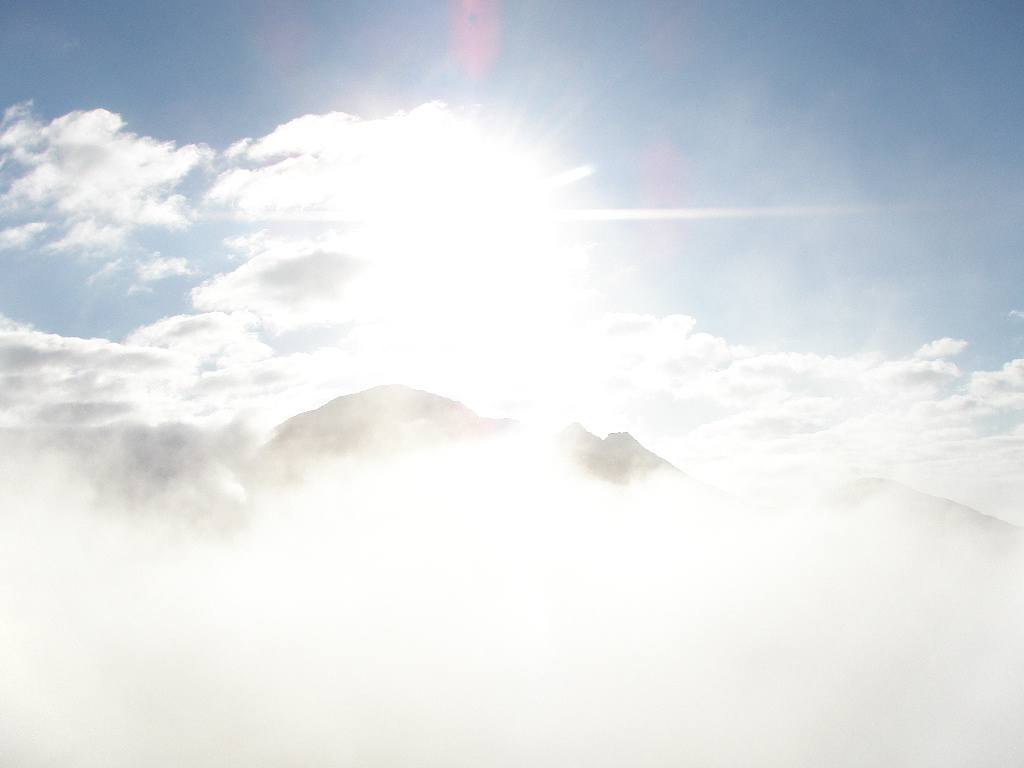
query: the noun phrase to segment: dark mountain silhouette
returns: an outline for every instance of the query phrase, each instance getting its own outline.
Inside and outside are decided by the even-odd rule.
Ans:
[[[278,426],[261,452],[265,460],[296,461],[352,455],[373,456],[460,440],[478,439],[503,433],[515,427],[517,423],[506,419],[490,419],[479,416],[460,402],[401,385],[382,385],[357,393],[339,397],[314,410],[294,416]]]
[[[642,479],[657,471],[672,473],[680,477],[689,477],[673,465],[647,449],[627,432],[613,433],[602,439],[591,433],[578,423],[573,423],[557,436],[557,445],[575,463],[591,475],[615,484],[627,484],[632,481]]]

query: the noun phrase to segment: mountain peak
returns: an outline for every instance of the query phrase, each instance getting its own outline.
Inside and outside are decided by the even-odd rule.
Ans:
[[[685,476],[681,470],[647,449],[627,432],[612,433],[602,439],[591,433],[578,423],[573,423],[564,429],[557,438],[559,446],[566,451],[572,460],[589,473],[608,482],[622,485],[641,479],[658,470],[665,470]]]
[[[441,442],[486,437],[506,431],[515,423],[506,419],[489,419],[480,416],[458,401],[402,385],[393,384],[378,386],[356,393],[339,397],[314,410],[296,415],[279,425],[264,448],[265,453],[284,457],[299,458],[331,457],[353,453],[376,455]]]
[[[909,514],[925,515],[935,522],[955,523],[962,522],[993,531],[1017,531],[1017,527],[998,518],[987,515],[973,508],[946,498],[935,496],[915,489],[891,479],[876,477],[865,477],[848,482],[828,494],[824,500],[841,508],[852,509],[861,508],[877,503],[883,503],[889,508],[901,510]]]

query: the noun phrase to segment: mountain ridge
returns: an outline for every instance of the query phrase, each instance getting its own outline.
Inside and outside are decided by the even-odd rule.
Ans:
[[[1020,527],[961,503],[921,491],[891,479],[878,477],[863,477],[845,483],[824,494],[823,500],[830,505],[845,510],[864,509],[874,504],[886,504],[906,512],[923,512],[935,520],[944,519],[949,522],[966,521],[979,528],[995,531],[1022,531]]]
[[[389,384],[334,398],[318,408],[298,414],[278,424],[259,451],[259,469],[296,475],[312,464],[342,457],[377,457],[454,444],[469,444],[475,441],[512,434],[526,428],[515,420],[482,417],[460,401],[400,384]],[[625,486],[658,476],[717,497],[731,505],[757,507],[713,486],[701,482],[648,449],[627,432],[617,432],[600,439],[576,421],[552,437],[555,453],[585,475],[612,485]],[[1002,531],[1020,531],[1020,527],[954,501],[922,492],[893,480],[877,477],[856,479],[823,493],[820,500],[831,508],[847,511],[863,510],[879,502],[909,513],[922,513],[935,522],[967,521],[979,528]]]
[[[319,407],[290,417],[273,429],[270,438],[260,450],[265,461],[291,463],[352,455],[375,456],[494,437],[524,429],[520,423],[510,419],[493,419],[481,416],[459,401],[399,384],[387,384],[335,398]],[[646,448],[627,432],[612,433],[603,439],[589,432],[578,422],[554,436],[555,448],[573,465],[587,474],[609,483],[625,486],[659,471],[695,483],[686,473]]]
[[[556,436],[556,443],[563,450],[582,468],[600,479],[620,485],[644,478],[655,472],[667,472],[691,479],[687,474],[674,465],[646,448],[627,432],[610,433],[604,440],[589,432],[577,422],[568,426]]]
[[[335,398],[320,407],[291,417],[277,426],[263,447],[265,452],[282,452],[301,447],[305,452],[338,455],[355,452],[380,453],[403,447],[414,447],[428,443],[491,436],[516,427],[516,422],[508,419],[489,419],[478,415],[459,401],[399,384],[387,384]]]

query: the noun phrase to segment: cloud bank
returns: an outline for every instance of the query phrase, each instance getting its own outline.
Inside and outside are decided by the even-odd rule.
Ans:
[[[1020,536],[980,525],[970,516],[942,518],[881,496],[781,512],[716,503],[686,476],[661,476],[624,485],[576,472],[541,438],[522,432],[469,442],[417,443],[402,451],[352,449],[286,480],[252,470],[257,441],[243,432],[167,425],[145,429],[121,425],[52,435],[4,433],[0,514],[0,651],[5,661],[0,758],[7,765],[129,766],[418,765],[614,764],[803,765],[1004,765],[1021,759],[1022,630]]]

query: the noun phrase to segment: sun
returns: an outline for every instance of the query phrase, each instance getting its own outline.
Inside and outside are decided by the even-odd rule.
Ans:
[[[412,113],[405,142],[375,161],[362,203],[357,239],[371,266],[350,294],[367,326],[360,333],[376,333],[401,358],[418,357],[421,370],[448,371],[473,365],[496,376],[553,376],[565,330],[575,322],[584,290],[585,249],[560,242],[556,232],[554,188],[581,175],[554,172],[520,146],[488,137],[474,123],[432,110],[423,114]]]
[[[209,198],[264,226],[289,228],[309,226],[304,242],[359,263],[332,306],[320,306],[318,318],[349,326],[342,344],[359,360],[376,360],[373,381],[404,383],[482,403],[487,391],[525,390],[563,378],[573,328],[579,325],[588,299],[586,247],[565,241],[557,209],[559,189],[588,175],[589,169],[570,169],[518,139],[514,131],[500,132],[470,115],[458,115],[442,104],[433,103],[386,118],[366,121],[340,113],[300,117],[257,141],[242,141],[228,152],[238,167],[220,177]]]

